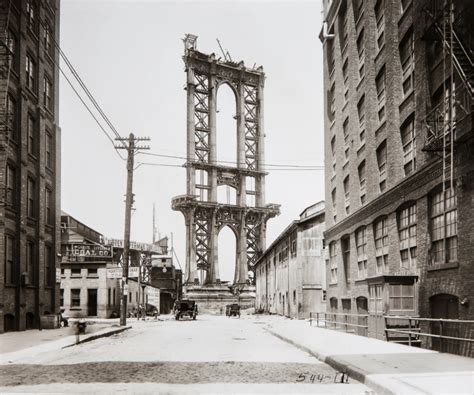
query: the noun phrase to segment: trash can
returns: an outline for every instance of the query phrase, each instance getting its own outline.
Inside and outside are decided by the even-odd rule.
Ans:
[[[86,332],[87,323],[84,321],[79,321],[76,323],[77,329],[78,334],[85,334]]]

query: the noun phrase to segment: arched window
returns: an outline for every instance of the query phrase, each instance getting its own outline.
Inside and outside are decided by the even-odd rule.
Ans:
[[[456,262],[458,249],[457,236],[457,198],[455,188],[450,188],[432,193],[430,197],[430,220],[431,242],[431,264],[434,265]]]
[[[387,217],[383,217],[378,219],[374,222],[374,238],[375,244],[376,266],[376,274],[380,274],[384,273],[386,268],[388,264],[388,222]]]
[[[367,277],[367,243],[366,226],[359,228],[356,232],[356,243],[357,251],[358,273],[358,279],[362,279]]]
[[[337,261],[336,242],[334,241],[330,243],[329,247],[329,251],[330,271],[330,279],[332,284],[338,283],[337,282]]]
[[[416,234],[417,236],[417,222],[416,203],[403,206],[398,212],[398,223],[400,247],[401,268],[407,269],[416,267],[417,245]]]

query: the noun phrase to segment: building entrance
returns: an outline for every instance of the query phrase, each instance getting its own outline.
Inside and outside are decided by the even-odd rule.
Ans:
[[[97,289],[88,289],[87,308],[87,315],[90,316],[97,316]]]

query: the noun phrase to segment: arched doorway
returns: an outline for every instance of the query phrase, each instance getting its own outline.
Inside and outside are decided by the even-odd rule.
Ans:
[[[430,306],[430,312],[431,318],[450,319],[459,319],[459,299],[457,296],[449,294],[437,294],[429,298]],[[458,325],[454,323],[433,321],[430,324],[431,333],[446,336],[458,337],[460,332]],[[458,341],[448,339],[432,338],[432,349],[442,352],[458,353],[460,345]]]
[[[217,114],[216,115],[216,158],[219,165],[233,167],[237,167],[237,120],[236,122],[237,102],[236,95],[228,83],[223,83],[218,87],[216,105]]]
[[[16,327],[15,316],[11,314],[6,314],[4,317],[4,331],[7,332],[15,331],[16,329]]]
[[[218,237],[218,259],[219,279],[223,282],[233,283],[235,278],[237,257],[237,240],[235,232],[228,226],[224,226],[219,232]]]
[[[35,329],[36,325],[35,324],[35,316],[33,313],[29,312],[27,313],[26,314],[26,323],[25,321],[26,330],[33,329]]]

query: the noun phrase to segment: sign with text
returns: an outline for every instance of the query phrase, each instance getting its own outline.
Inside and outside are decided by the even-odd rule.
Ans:
[[[73,244],[67,246],[67,255],[71,256],[80,257],[85,257],[107,259],[112,259],[112,247],[107,247],[100,245]]]
[[[119,268],[107,268],[107,278],[112,279],[118,279],[122,278],[123,272],[122,267],[117,267]],[[129,267],[129,271],[128,276],[130,278],[138,278],[139,272],[139,268],[137,267]]]
[[[130,241],[130,250],[145,251],[155,252],[159,252],[160,249],[156,246],[152,244],[148,243],[144,243],[132,241]],[[124,249],[124,241],[121,239],[105,239],[105,244],[110,246],[113,247],[120,248]]]
[[[152,305],[159,309],[160,303],[160,290],[157,288],[151,287],[147,287],[146,290],[148,304]]]
[[[60,268],[56,268],[56,283],[60,283],[61,281],[61,270]]]

